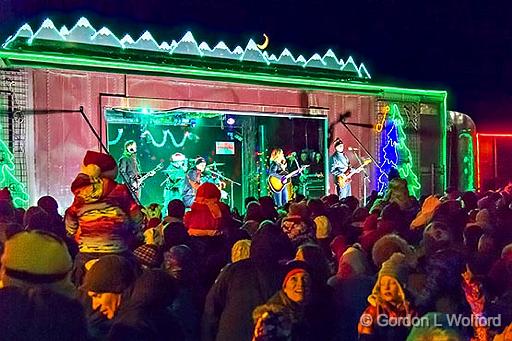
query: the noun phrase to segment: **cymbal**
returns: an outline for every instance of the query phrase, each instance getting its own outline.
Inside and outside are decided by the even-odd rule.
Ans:
[[[215,163],[215,162],[211,164],[206,166],[207,168],[210,167],[221,166],[225,166],[225,163]]]

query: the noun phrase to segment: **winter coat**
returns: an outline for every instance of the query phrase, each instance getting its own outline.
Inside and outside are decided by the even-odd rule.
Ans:
[[[431,255],[427,256],[425,260],[425,267],[424,272],[427,276],[425,285],[416,299],[416,306],[423,308],[427,311],[432,311],[435,307],[436,301],[442,298],[448,298],[453,302],[464,302],[463,294],[460,286],[461,278],[460,274],[464,271],[466,263],[466,258],[460,250],[453,248],[449,248],[440,250]]]
[[[356,340],[358,336],[356,327],[359,321],[361,315],[365,309],[367,304],[367,297],[373,286],[375,279],[369,276],[359,276],[351,278],[341,278],[334,276],[329,279],[328,283],[334,290],[333,296],[336,307],[336,312],[335,331],[336,339],[351,341]]]
[[[120,253],[129,249],[129,245],[136,238],[142,239],[141,228],[143,217],[140,208],[132,197],[127,187],[117,183],[112,179],[104,177],[94,178],[82,173],[80,173],[70,186],[75,197],[71,206],[67,210],[65,216],[66,231],[69,235],[74,236],[78,243],[80,252],[87,253]]]
[[[252,259],[246,259],[229,265],[221,272],[207,296],[202,323],[202,340],[206,341],[211,340],[251,340],[252,330],[252,313],[255,307],[262,304],[276,292],[280,289],[281,279],[278,268],[263,268],[256,265]]]
[[[408,302],[406,301],[396,306],[394,306],[385,302],[382,302],[371,304],[365,309],[361,317],[358,327],[359,333],[359,340],[363,340],[367,341],[371,340],[380,341],[405,341],[409,333],[409,327],[405,326],[380,326],[377,322],[380,315],[382,320],[382,316],[386,316],[388,319],[402,317],[410,316],[411,319],[417,315],[411,308]],[[362,316],[370,316],[371,319],[367,318],[367,321],[373,321],[370,325],[363,324],[365,320]],[[365,333],[361,333],[362,329],[366,331]]]
[[[356,246],[352,246],[347,249],[340,258],[337,274],[329,279],[327,283],[333,290],[333,296],[336,307],[336,321],[334,322],[336,339],[351,341],[352,340],[357,340],[357,331],[355,327],[358,323],[359,319],[367,304],[367,298],[374,285],[375,279],[368,274],[370,274],[369,265],[365,254]]]
[[[225,218],[229,216],[229,207],[223,203],[219,202],[216,204],[219,206],[222,216],[219,218],[214,218],[207,206],[207,205],[194,202],[191,210],[185,214],[184,223],[188,230],[188,233],[192,236],[212,236],[221,234],[221,229]]]
[[[136,281],[133,287],[131,294],[123,304],[121,305],[110,330],[108,338],[111,341],[126,341],[135,340],[139,341],[144,340],[150,341],[167,340],[183,340],[183,335],[179,326],[168,308],[172,303],[175,298],[176,293],[176,289],[174,281],[168,274],[160,270],[149,270],[142,273]]]
[[[217,340],[221,341],[228,340],[235,340],[240,341],[251,340],[253,329],[252,311],[258,306],[263,304],[282,287],[282,273],[278,261],[291,256],[292,248],[288,239],[278,227],[270,222],[262,225],[253,238],[250,251],[250,258],[229,265],[221,272],[207,295],[202,322],[202,341]]]
[[[274,295],[263,305],[256,307],[253,313],[253,319],[255,323],[255,329],[253,335],[253,341],[288,340],[292,341],[307,340],[316,340],[317,336],[313,334],[305,315],[305,307],[290,300],[281,289]]]

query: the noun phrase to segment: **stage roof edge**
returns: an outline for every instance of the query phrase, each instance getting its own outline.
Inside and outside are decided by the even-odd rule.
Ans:
[[[446,102],[447,91],[441,90],[430,90],[378,85],[352,81],[351,82],[315,77],[306,77],[298,75],[282,75],[254,72],[212,69],[186,65],[174,65],[143,62],[138,62],[91,56],[83,56],[49,52],[17,51],[5,49],[0,49],[1,66],[10,67],[22,67],[68,69],[95,71],[105,71],[117,73],[140,74],[146,74],[231,82],[295,88],[307,90],[320,90],[387,97],[399,95],[420,96],[424,101]]]

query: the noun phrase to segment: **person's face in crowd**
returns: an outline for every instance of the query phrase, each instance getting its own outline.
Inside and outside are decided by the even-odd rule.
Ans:
[[[398,302],[400,299],[399,291],[400,293],[399,285],[396,279],[390,276],[385,275],[381,277],[380,282],[379,288],[380,292],[380,295],[385,302]]]
[[[306,162],[308,158],[308,157],[307,153],[301,153],[300,158],[302,162]]]
[[[168,274],[170,275],[177,280],[183,280],[184,278],[185,273],[182,266],[181,265],[176,259],[171,259],[168,264],[166,269]]]
[[[110,320],[113,318],[119,307],[121,300],[121,294],[111,293],[97,293],[92,291],[88,291],[88,296],[91,297],[93,310],[98,310]]]
[[[137,153],[137,145],[136,143],[132,143],[127,146],[127,150],[128,152],[133,154]]]
[[[310,276],[307,272],[303,271],[295,274],[290,277],[286,282],[284,286],[283,290],[287,297],[294,302],[298,303],[302,303],[309,297],[311,284],[311,280]]]
[[[198,170],[200,170],[201,172],[205,172],[204,171],[206,167],[206,163],[204,162],[202,162],[200,163],[196,166]]]
[[[451,235],[445,228],[441,228],[436,222],[432,222],[428,224],[424,231],[423,242],[427,254],[431,254],[436,251],[444,248],[449,245],[451,239]]]
[[[316,153],[315,155],[315,159],[318,164],[321,160],[321,155],[320,153]]]
[[[344,144],[338,144],[335,149],[336,149],[337,152],[342,153],[344,150]]]

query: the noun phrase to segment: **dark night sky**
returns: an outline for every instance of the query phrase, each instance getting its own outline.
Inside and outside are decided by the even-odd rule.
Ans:
[[[376,82],[389,84],[449,90],[449,109],[465,112],[474,118],[480,130],[493,130],[512,131],[512,94],[509,80],[512,76],[512,20],[509,15],[512,5],[495,1],[432,0],[428,1],[402,0],[300,1],[285,0],[247,1],[181,0],[158,1],[154,0],[99,1],[71,0],[0,0],[0,39],[4,39],[26,21],[36,28],[46,16],[51,16],[58,27],[64,23],[69,29],[81,15],[87,16],[95,27],[108,26],[119,37],[129,32],[134,39],[147,28],[153,33],[157,41],[179,39],[190,28],[198,41],[205,40],[211,45],[222,39],[231,47],[239,44],[244,46],[249,38],[259,39],[264,31],[270,36],[269,52],[279,54],[283,47],[289,47],[294,55],[302,54],[309,56],[316,52],[323,54],[330,46],[341,59],[351,54],[357,63],[364,62]]]

